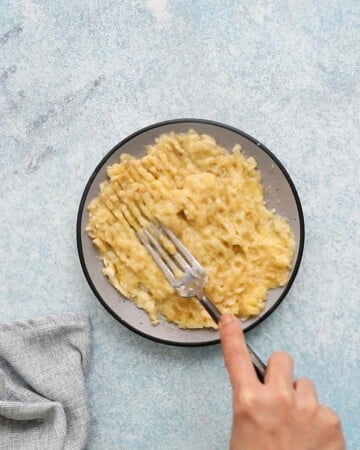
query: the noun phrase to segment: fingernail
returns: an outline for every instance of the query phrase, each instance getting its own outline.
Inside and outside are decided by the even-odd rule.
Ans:
[[[221,319],[221,324],[223,325],[227,325],[233,322],[234,320],[234,316],[230,314],[222,314]]]

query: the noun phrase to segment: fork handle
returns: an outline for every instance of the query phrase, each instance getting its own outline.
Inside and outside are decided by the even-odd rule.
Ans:
[[[247,343],[247,347],[255,370],[259,380],[262,382],[264,381],[265,372],[266,370],[266,366],[258,356]],[[199,297],[199,301],[209,314],[212,318],[217,324],[219,323],[221,318],[221,314],[217,307],[204,295]]]
[[[200,297],[199,296],[199,301],[209,314],[211,317],[215,322],[217,324],[219,323],[221,318],[221,314],[217,307],[204,295]]]
[[[254,351],[247,343],[247,347],[255,370],[258,378],[261,382],[264,382],[264,379],[266,370],[266,366]]]

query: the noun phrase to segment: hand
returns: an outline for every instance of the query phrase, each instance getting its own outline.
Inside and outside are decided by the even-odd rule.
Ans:
[[[233,393],[233,421],[230,445],[231,450],[344,450],[345,446],[340,421],[332,410],[319,404],[313,383],[305,378],[293,382],[293,361],[287,353],[279,352],[275,353],[270,357],[265,377],[264,385],[258,380],[247,349],[243,333],[234,316],[224,314],[220,322],[220,334],[226,367],[228,371]]]

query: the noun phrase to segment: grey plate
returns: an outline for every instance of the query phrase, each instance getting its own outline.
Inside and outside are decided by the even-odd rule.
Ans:
[[[174,325],[163,321],[158,326],[153,326],[144,312],[124,297],[114,288],[110,284],[101,272],[102,264],[92,243],[85,230],[88,217],[87,207],[91,200],[98,195],[100,183],[106,179],[106,167],[116,162],[122,153],[128,153],[141,158],[145,153],[144,146],[153,143],[154,139],[161,134],[172,131],[177,132],[186,132],[190,129],[194,129],[199,133],[212,135],[220,145],[229,150],[237,143],[241,145],[246,155],[255,157],[262,175],[262,181],[265,188],[265,196],[268,207],[275,208],[279,214],[287,218],[295,236],[296,244],[293,266],[288,283],[283,287],[270,291],[266,303],[266,307],[260,316],[240,323],[245,331],[251,329],[267,317],[280,303],[286,295],[295,278],[301,260],[304,243],[304,221],[300,201],[294,185],[285,169],[275,156],[264,146],[255,139],[239,130],[223,124],[206,120],[190,119],[180,119],[153,124],[138,131],[125,139],[113,148],[96,167],[86,186],[80,203],[77,222],[77,242],[80,261],[86,278],[95,295],[107,310],[120,322],[129,328],[145,337],[167,344],[187,346],[193,346],[214,344],[219,342],[218,332],[213,330],[183,330]]]

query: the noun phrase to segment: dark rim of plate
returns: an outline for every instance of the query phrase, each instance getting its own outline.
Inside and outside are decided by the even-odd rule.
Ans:
[[[139,130],[125,138],[108,152],[96,167],[89,179],[82,195],[77,216],[76,233],[77,246],[79,257],[83,272],[90,287],[97,298],[106,310],[118,321],[132,331],[150,340],[164,344],[185,347],[195,347],[213,345],[220,343],[219,338],[203,342],[183,342],[171,341],[155,337],[145,333],[131,325],[123,319],[109,307],[96,288],[87,269],[82,248],[81,227],[81,221],[87,196],[94,179],[111,155],[126,143],[135,137],[150,130],[167,125],[182,123],[195,123],[211,125],[232,131],[242,136],[252,142],[264,151],[274,162],[280,169],[288,182],[293,194],[296,204],[299,217],[300,235],[298,255],[294,264],[293,272],[282,293],[272,307],[262,315],[253,323],[244,330],[246,332],[260,324],[264,320],[277,308],[286,296],[290,289],[296,277],[299,268],[303,253],[305,236],[305,228],[304,217],[299,197],[294,184],[288,173],[282,164],[274,154],[265,146],[248,134],[234,127],[215,121],[204,119],[197,119],[185,118],[164,121],[152,124]]]

